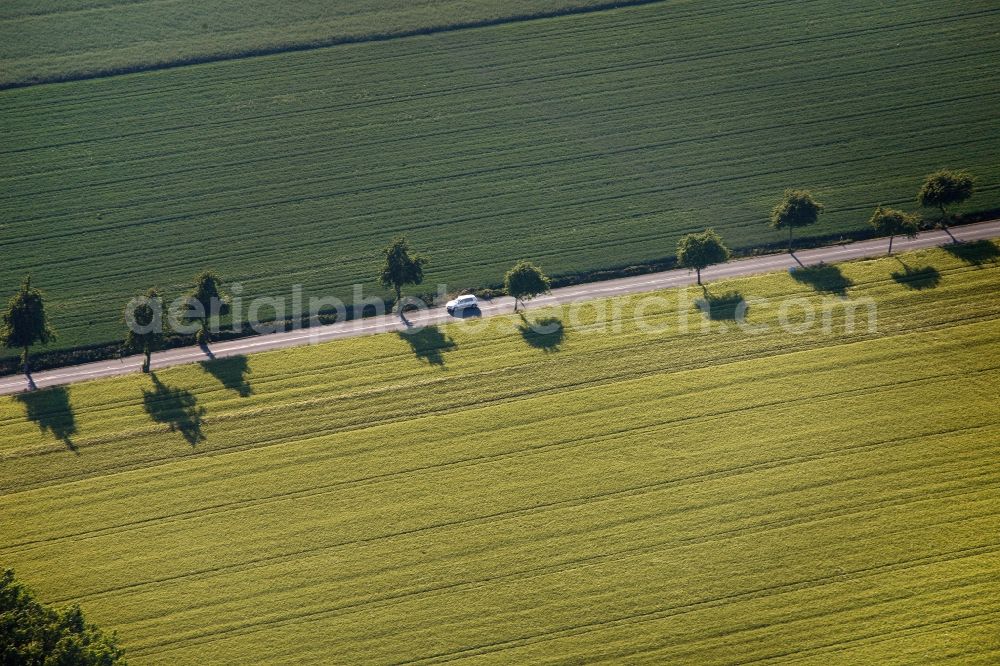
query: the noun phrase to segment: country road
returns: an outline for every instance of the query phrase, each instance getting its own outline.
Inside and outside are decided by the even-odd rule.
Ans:
[[[151,366],[155,369],[219,358],[322,342],[348,337],[404,330],[408,327],[397,314],[381,316],[280,333],[270,334],[211,344],[208,355],[201,347],[185,347],[154,353]],[[682,268],[663,272],[577,285],[553,290],[551,294],[533,299],[530,307],[545,306],[590,299],[638,293],[691,284],[695,281],[694,273]],[[141,367],[141,356],[130,357],[67,367],[34,373],[31,379],[35,387],[40,388],[138,372]],[[796,260],[785,252],[737,260],[702,270],[703,281],[786,270],[797,266]],[[887,238],[869,240],[796,252],[796,257],[804,265],[879,256],[886,254]],[[953,228],[952,233],[959,241],[973,241],[1000,237],[1000,219]],[[944,245],[953,241],[943,230],[924,231],[916,239],[896,238],[894,252]],[[411,326],[423,326],[446,323],[454,319],[441,307],[407,315]],[[0,378],[0,394],[8,394],[31,389],[31,383],[23,374]],[[512,312],[513,299],[505,297],[482,303],[481,310],[484,317]]]

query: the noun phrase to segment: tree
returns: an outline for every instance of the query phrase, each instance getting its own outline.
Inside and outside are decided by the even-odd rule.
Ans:
[[[37,664],[52,665],[71,664],[75,666],[113,666],[125,664],[123,650],[118,646],[116,633],[106,634],[94,625],[86,622],[79,606],[73,605],[58,611],[36,601],[32,593],[14,578],[14,572],[8,569],[0,573],[0,664]]]
[[[803,190],[786,190],[783,200],[772,210],[770,221],[772,227],[776,229],[788,229],[789,236],[788,245],[788,251],[792,253],[792,234],[794,228],[806,226],[816,223],[819,215],[823,209],[823,205],[814,200],[810,192]]]
[[[384,250],[384,261],[379,274],[381,286],[394,289],[397,304],[401,301],[401,289],[408,284],[418,285],[423,281],[423,268],[428,261],[424,256],[411,252],[405,237],[400,236],[393,240]]]
[[[889,235],[889,243],[888,254],[891,255],[894,235],[903,235],[912,238],[918,235],[920,219],[918,215],[911,215],[899,210],[877,206],[869,221],[870,225],[881,235]]]
[[[947,232],[947,217],[946,207],[960,204],[970,198],[974,189],[974,178],[966,172],[943,169],[927,176],[918,193],[917,199],[921,206],[928,208],[938,208],[941,213],[941,224]]]
[[[701,269],[711,265],[727,261],[730,256],[730,251],[723,243],[720,237],[711,228],[704,232],[688,234],[679,241],[677,249],[677,258],[679,265],[685,268],[697,270],[697,283],[701,286]]]
[[[150,370],[152,352],[159,348],[164,336],[164,328],[162,318],[162,298],[156,289],[152,288],[142,296],[134,300],[126,307],[125,314],[126,333],[124,343],[125,348],[131,351],[139,351],[144,354],[144,360],[141,371],[147,374]]]
[[[550,289],[550,279],[535,265],[526,261],[520,261],[506,273],[504,283],[506,292],[516,300],[514,309],[516,313],[518,301],[523,304],[528,299],[541,294],[548,293]]]
[[[214,315],[222,314],[226,304],[226,299],[221,289],[221,279],[213,271],[205,271],[196,276],[194,288],[188,297],[189,306],[195,307],[195,314],[188,312],[187,317],[188,321],[200,321],[201,325],[196,337],[198,344],[205,344],[209,342],[211,337],[209,327],[210,318]]]
[[[55,334],[48,321],[44,307],[44,295],[39,291],[31,287],[31,277],[27,275],[19,290],[9,301],[7,309],[3,314],[0,324],[0,339],[5,347],[22,350],[22,361],[23,369],[26,374],[30,372],[29,361],[29,348],[35,344],[46,344],[55,338]]]

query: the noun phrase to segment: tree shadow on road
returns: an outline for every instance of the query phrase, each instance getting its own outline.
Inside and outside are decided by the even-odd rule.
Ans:
[[[457,345],[436,326],[410,328],[404,331],[398,332],[398,336],[409,344],[414,354],[421,360],[431,365],[443,367],[445,363],[443,353],[454,349]]]
[[[839,267],[829,264],[822,263],[814,265],[790,270],[791,277],[798,282],[811,286],[815,291],[835,294],[841,296],[846,296],[847,289],[853,285],[852,281],[844,275]]]
[[[215,355],[210,348],[208,344],[204,341],[200,341],[197,343],[199,348],[206,356],[210,360],[215,360]]]
[[[976,266],[982,266],[988,263],[996,263],[1000,257],[1000,249],[995,242],[985,240],[980,241],[959,243],[943,246],[943,249],[953,256],[969,264]]]
[[[519,332],[526,343],[532,347],[548,352],[558,351],[565,338],[565,329],[561,319],[554,317],[546,317],[533,321],[528,321],[524,314],[520,314],[522,322],[518,327]]]
[[[200,362],[200,367],[219,381],[228,389],[235,391],[242,397],[246,397],[254,393],[247,379],[247,375],[251,372],[249,366],[247,357],[243,355],[229,357]]]
[[[708,319],[715,321],[727,320],[735,321],[744,319],[750,309],[743,295],[737,291],[731,291],[716,295],[711,294],[707,288],[703,288],[703,297],[695,301],[696,307],[703,312]]]
[[[451,313],[451,316],[456,318],[463,319],[477,318],[482,317],[482,312],[478,306],[458,309]]]
[[[895,271],[890,274],[894,281],[910,289],[917,290],[921,290],[935,288],[940,284],[942,278],[938,270],[930,265],[917,268],[913,268],[901,260],[898,260],[902,267],[902,271]]]
[[[62,386],[57,386],[51,388],[16,394],[13,398],[24,405],[26,410],[26,417],[37,425],[42,432],[48,432],[55,438],[61,441],[69,450],[77,452],[78,448],[72,441],[72,436],[77,434],[77,427],[67,388]]]
[[[153,390],[143,390],[144,409],[156,423],[168,424],[170,430],[179,432],[192,447],[205,440],[202,430],[202,420],[205,412],[204,408],[198,405],[196,397],[188,391],[167,386],[160,381],[154,372],[150,376],[154,385]]]

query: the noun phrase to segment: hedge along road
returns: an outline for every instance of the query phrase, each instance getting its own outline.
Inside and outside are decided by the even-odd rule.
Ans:
[[[441,306],[407,314],[406,320],[392,314],[218,343],[206,348],[186,347],[154,353],[151,368],[155,369],[263,351],[319,343],[336,339],[419,328],[456,320]],[[702,271],[703,283],[724,278],[792,269],[798,266],[880,256],[886,254],[888,239],[880,238],[798,252],[793,257],[786,253],[759,256],[710,267]],[[530,304],[551,305],[685,286],[695,283],[694,273],[683,268],[668,271],[556,289],[549,294],[533,299]],[[61,385],[137,372],[142,366],[142,356],[136,355],[117,360],[97,362],[36,373],[29,378],[23,375],[0,378],[0,394],[10,394],[30,389]],[[927,231],[912,239],[902,238],[894,241],[894,249],[901,251],[945,245],[955,240],[967,242],[1000,237],[1000,219],[953,228],[950,235],[942,230]],[[511,313],[514,305],[513,299],[505,297],[482,303],[480,311],[482,317]]]

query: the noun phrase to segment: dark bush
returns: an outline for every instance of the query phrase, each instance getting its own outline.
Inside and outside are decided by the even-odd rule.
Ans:
[[[106,634],[92,624],[86,623],[79,605],[73,605],[58,611],[36,601],[30,591],[14,579],[14,572],[8,568],[0,576],[0,663],[7,665],[34,664],[70,664],[82,666],[109,666],[126,664],[123,650],[119,647],[115,633]]]

